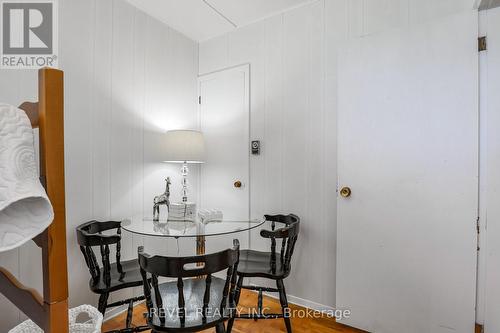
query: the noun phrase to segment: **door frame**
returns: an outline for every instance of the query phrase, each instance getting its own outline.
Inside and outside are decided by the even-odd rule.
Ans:
[[[480,125],[480,181],[479,232],[479,241],[477,299],[477,322],[483,325],[485,332],[489,333],[498,331],[500,321],[496,319],[500,303],[499,299],[500,291],[498,285],[499,267],[498,263],[499,249],[497,242],[500,230],[498,221],[500,214],[497,208],[498,189],[500,178],[497,171],[500,163],[497,152],[498,142],[498,134],[500,129],[498,107],[500,103],[495,90],[499,84],[498,75],[499,69],[498,56],[499,50],[498,17],[500,13],[499,6],[479,11],[479,37],[487,36],[487,51],[480,52],[479,63]]]
[[[198,130],[201,130],[201,106],[203,101],[201,93],[201,83],[217,78],[223,73],[238,72],[243,72],[245,75],[245,96],[244,98],[245,110],[248,116],[248,144],[247,148],[248,158],[248,173],[247,177],[248,181],[246,185],[248,189],[248,210],[247,215],[249,220],[251,217],[251,157],[250,151],[251,137],[251,121],[252,119],[251,114],[250,95],[251,91],[250,80],[250,63],[246,63],[238,65],[222,68],[211,72],[198,75],[197,82],[198,103],[197,118],[198,116],[197,123]],[[198,173],[198,183],[201,185],[201,166]],[[201,198],[201,186],[198,186],[198,198]],[[248,241],[250,246],[250,233],[248,233]]]
[[[479,65],[478,80],[479,84],[478,88],[479,92],[479,154],[478,158],[479,162],[478,189],[478,212],[477,229],[478,233],[477,240],[478,249],[477,254],[476,302],[476,324],[484,325],[486,302],[485,298],[486,288],[486,259],[487,255],[486,248],[487,231],[486,226],[487,198],[487,186],[486,182],[487,174],[487,148],[488,144],[487,139],[487,116],[488,112],[487,101],[487,52],[479,52],[478,59]],[[479,33],[477,37],[486,36],[488,31],[486,16],[488,11],[478,11]]]

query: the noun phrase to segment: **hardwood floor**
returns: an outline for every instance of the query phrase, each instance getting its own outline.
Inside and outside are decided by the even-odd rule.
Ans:
[[[294,332],[301,333],[363,333],[363,331],[340,324],[336,323],[334,318],[325,318],[315,319],[307,318],[303,319],[299,318],[292,318],[292,325]],[[256,322],[252,320],[240,320],[235,321],[233,333],[277,333],[286,332],[283,319],[269,320],[260,320]],[[106,321],[103,327],[103,332],[124,327],[126,313]],[[254,307],[257,303],[257,294],[249,291],[243,291],[240,301],[240,305],[246,308]],[[142,313],[146,312],[145,304],[141,304],[134,309],[134,325],[146,325]],[[280,306],[278,301],[272,298],[266,297],[263,305],[269,307],[272,312],[280,312]],[[298,310],[305,309],[291,304],[292,310]],[[481,333],[481,327],[476,325],[476,333]],[[203,333],[213,333],[216,329],[203,331]]]
[[[303,319],[299,318],[292,318],[292,325],[294,332],[301,333],[362,333],[363,331],[352,328],[336,323],[333,318],[325,318],[315,319],[307,318]],[[257,321],[236,319],[232,332],[237,333],[273,333],[286,332],[283,319],[269,320],[261,320]],[[257,294],[249,291],[243,291],[240,300],[240,305],[246,309],[254,307],[257,303]],[[106,322],[103,326],[103,332],[124,327],[125,317],[125,313]],[[145,304],[141,304],[134,309],[134,318],[133,323],[136,325],[144,325],[145,322],[141,313],[146,312]],[[278,313],[281,309],[278,301],[272,298],[266,297],[264,301],[264,306],[270,307],[270,311]],[[305,309],[297,306],[291,305],[291,310],[303,310]],[[205,333],[213,333],[216,329],[203,331]]]

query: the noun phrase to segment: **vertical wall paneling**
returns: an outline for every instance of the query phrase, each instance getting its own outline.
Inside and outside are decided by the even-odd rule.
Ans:
[[[168,176],[167,168],[173,172],[176,170],[175,166],[168,165],[161,163],[162,160],[161,139],[164,132],[169,129],[168,113],[166,112],[168,105],[168,92],[165,78],[169,76],[169,66],[159,66],[164,60],[168,59],[168,40],[169,30],[161,29],[161,23],[148,18],[146,32],[146,51],[147,103],[145,114],[144,135],[144,188],[146,193],[159,194],[164,191],[165,184],[164,179]],[[155,249],[163,253],[167,250],[167,245],[172,241],[153,238],[149,238],[148,243]],[[145,193],[144,199],[144,204],[145,216],[152,216],[152,196],[146,197]],[[175,189],[178,182],[173,177],[172,181],[173,185],[172,197],[178,192]]]
[[[93,192],[93,216],[98,220],[107,220],[111,218],[110,203],[110,158],[111,122],[112,94],[111,90],[112,84],[112,44],[113,7],[113,1],[95,1],[95,10],[94,14],[95,26],[93,40],[94,44],[93,65],[93,82],[94,86],[91,112],[93,121],[92,130],[92,158]]]
[[[145,48],[145,65],[144,69],[145,73],[146,81],[145,93],[146,97],[144,113],[143,136],[143,171],[144,193],[162,193],[161,192],[162,185],[156,180],[157,186],[154,181],[163,176],[154,171],[161,170],[161,164],[157,163],[160,156],[154,152],[158,149],[150,142],[155,142],[160,139],[162,129],[157,127],[152,120],[155,119],[161,124],[164,120],[157,116],[157,112],[155,112],[157,101],[162,94],[158,86],[161,81],[160,70],[154,70],[155,65],[161,61],[159,58],[161,56],[160,47],[163,44],[154,42],[161,40],[161,29],[154,29],[159,23],[147,17],[146,23]],[[150,210],[152,216],[152,209],[151,198],[147,198],[144,194],[143,201],[144,215],[149,216]],[[148,243],[154,242],[154,239],[148,239]]]
[[[88,272],[81,257],[81,252],[76,246],[75,226],[89,220],[92,215],[92,204],[93,200],[92,179],[92,113],[93,85],[92,78],[93,68],[92,63],[94,43],[92,33],[93,29],[94,1],[88,1],[71,0],[59,3],[60,68],[65,71],[65,167],[66,205],[69,275],[70,305],[81,304],[81,302],[94,302],[95,298],[81,286],[86,284]]]
[[[306,184],[307,216],[310,221],[310,228],[304,235],[305,240],[303,245],[309,247],[307,252],[316,250],[311,246],[315,243],[314,239],[321,239],[324,245],[324,225],[325,217],[324,213],[325,205],[325,163],[324,148],[326,143],[324,122],[325,118],[324,84],[325,78],[324,45],[324,2],[320,1],[312,4],[306,19],[308,48],[308,62],[307,111],[306,115],[308,124],[306,141],[307,145],[306,154],[307,165],[306,170]],[[324,251],[318,251],[309,263],[310,267],[317,267],[317,271],[312,272],[313,278],[309,277],[311,284],[320,285],[323,278],[323,258],[329,254]],[[322,304],[327,304],[322,293],[314,296]],[[298,281],[303,281],[307,278],[305,271],[301,269],[302,276],[297,275]],[[308,257],[304,255],[302,262],[306,262]],[[308,238],[310,233],[313,238]]]
[[[133,215],[140,214],[144,214],[144,184],[143,179],[144,173],[143,156],[144,138],[143,134],[145,105],[146,98],[145,82],[146,78],[145,73],[145,41],[144,36],[146,32],[146,25],[147,17],[143,12],[135,11],[133,19],[133,75],[132,91],[134,91],[131,124],[136,124],[132,127],[131,136],[130,154],[131,162],[131,207]],[[144,245],[144,237],[133,235],[132,242],[131,256],[135,257],[137,248]],[[140,292],[140,288],[135,292]]]
[[[171,175],[173,179],[172,199],[180,199],[180,166],[161,163],[162,135],[167,129],[196,127],[197,106],[198,44],[142,12],[123,0],[66,0],[59,3],[60,31],[60,68],[65,71],[65,133],[68,256],[69,263],[70,305],[96,304],[97,297],[88,290],[89,274],[75,240],[75,226],[91,219],[103,220],[118,219],[134,214],[151,215],[152,198],[164,190],[164,178]],[[20,248],[0,255],[0,265],[7,267],[26,284],[41,289],[41,265],[39,249],[29,243]],[[35,100],[37,95],[37,72],[28,70],[10,71],[0,70],[0,101],[16,105],[25,100]],[[158,251],[177,253],[176,240],[157,239],[144,241],[143,237],[131,235],[123,231],[123,259],[135,258],[138,245],[146,243],[157,247]],[[0,296],[0,332],[6,332],[23,318],[15,307]],[[194,242],[187,240],[178,244],[185,253],[194,253]],[[197,182],[192,180],[192,192],[196,193]],[[112,298],[131,295],[130,290]]]
[[[120,220],[135,213],[132,209],[132,157],[133,151],[131,135],[134,129],[142,124],[136,120],[134,106],[135,94],[131,94],[133,86],[134,65],[133,60],[134,30],[134,8],[127,3],[119,0],[112,0],[112,7],[113,14],[111,30],[112,32],[111,67],[112,82],[111,89],[111,117],[112,121],[109,128],[110,136],[109,154],[110,158],[110,205],[111,219]],[[111,294],[111,300],[115,301],[133,296],[131,290],[124,290]],[[122,260],[133,259],[134,255],[132,246],[122,246]],[[132,244],[133,236],[127,232],[122,232],[122,244]],[[114,246],[110,257],[114,257]]]
[[[112,89],[111,114],[112,120],[110,128],[110,181],[111,185],[110,189],[111,215],[113,219],[118,219],[132,215],[131,184],[131,134],[134,128],[142,123],[137,123],[133,108],[135,100],[135,94],[131,94],[133,86],[134,71],[132,46],[134,41],[134,12],[133,8],[123,1],[113,0],[112,38],[112,60],[111,64],[112,78]]]
[[[284,70],[283,65],[283,15],[278,15],[271,18],[265,21],[265,99],[264,103],[265,125],[265,132],[262,143],[262,153],[265,157],[265,187],[264,208],[266,212],[281,211],[282,207],[283,179],[282,180],[283,158],[282,154],[283,140],[283,131],[282,120],[285,114],[283,97],[283,89],[284,83],[283,74]]]
[[[366,34],[370,34],[394,28],[402,27],[408,24],[409,6],[409,0],[364,0],[364,29]]]
[[[365,32],[364,12],[365,6],[364,0],[351,0],[346,2],[348,9],[347,13],[348,20],[349,36],[354,38],[362,36]]]

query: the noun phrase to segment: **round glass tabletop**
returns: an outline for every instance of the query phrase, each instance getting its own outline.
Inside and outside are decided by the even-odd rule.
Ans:
[[[132,233],[150,236],[167,237],[179,238],[184,237],[192,237],[213,236],[236,233],[250,230],[259,227],[265,223],[265,219],[260,219],[241,221],[236,221],[228,220],[208,222],[202,222],[198,220],[194,221],[180,221],[162,220],[156,221],[151,218],[137,216],[123,220],[121,225],[123,229]]]

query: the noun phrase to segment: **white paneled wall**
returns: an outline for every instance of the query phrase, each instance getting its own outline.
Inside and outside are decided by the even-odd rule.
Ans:
[[[161,136],[167,129],[182,128],[193,128],[197,126],[197,100],[198,44],[143,13],[123,0],[60,0],[60,66],[65,72],[65,132],[68,255],[71,305],[86,303],[96,304],[96,298],[88,289],[89,274],[76,243],[75,226],[91,219],[119,219],[134,214],[150,214],[153,196],[163,192],[165,176],[173,176],[172,198],[177,201],[180,197],[179,166],[162,163]],[[0,265],[8,267],[26,284],[41,288],[41,268],[39,251],[34,244],[28,244],[19,249],[0,255]],[[4,71],[0,72],[0,101],[18,105],[21,101],[37,99],[37,75],[35,71]],[[19,321],[20,315],[13,305],[0,296],[0,332],[5,332]],[[125,258],[136,257],[137,246],[145,243],[143,238],[123,232]],[[177,250],[176,241],[147,240],[147,244],[160,252]],[[194,243],[181,244],[183,252],[194,253]],[[197,177],[192,178],[193,192],[197,186]],[[196,176],[196,167],[191,173]]]
[[[319,0],[313,3],[241,28],[235,31],[200,44],[200,56],[199,69],[201,74],[244,63],[251,63],[251,138],[262,140],[262,156],[252,156],[251,165],[252,217],[258,217],[265,213],[294,212],[302,217],[301,231],[293,265],[293,273],[286,283],[292,301],[315,307],[335,306],[336,210],[336,123],[337,51],[346,40],[414,24],[419,24],[464,10],[472,10],[471,0]],[[257,233],[252,233],[252,247],[261,248],[266,246]]]

